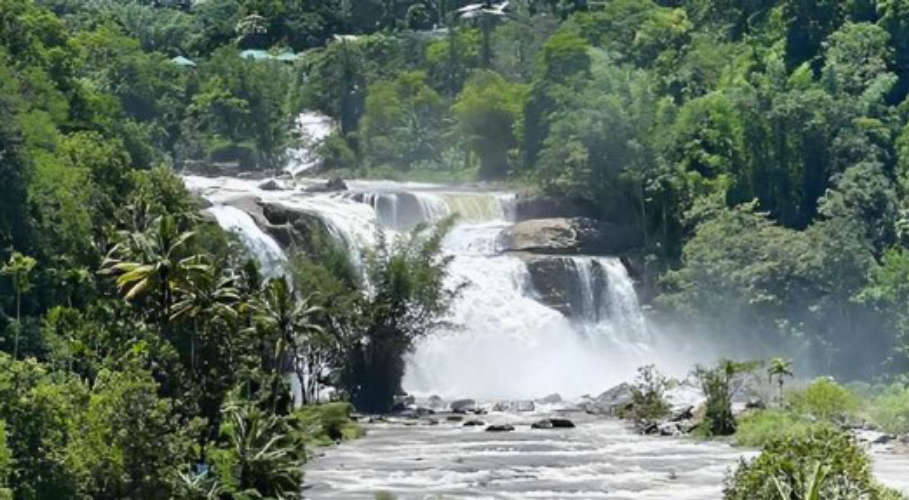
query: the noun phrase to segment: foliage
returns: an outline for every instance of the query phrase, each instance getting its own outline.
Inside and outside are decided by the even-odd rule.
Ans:
[[[721,436],[730,435],[736,432],[737,423],[732,411],[732,401],[736,376],[753,371],[759,364],[754,362],[737,362],[729,360],[722,360],[716,367],[708,368],[700,366],[696,367],[694,372],[701,384],[703,392],[707,396],[706,411],[702,425],[704,433],[709,436]]]
[[[819,378],[811,382],[805,389],[789,391],[786,395],[787,405],[796,413],[810,416],[825,421],[841,421],[846,420],[854,416],[859,406],[857,398],[845,388],[828,378]]]
[[[639,367],[637,380],[631,389],[632,396],[631,405],[628,411],[618,416],[639,421],[660,419],[669,413],[670,407],[663,397],[668,385],[666,377],[659,373],[653,365]]]
[[[897,494],[877,485],[873,480],[869,461],[864,452],[849,435],[834,429],[821,427],[801,436],[776,438],[769,442],[758,457],[749,462],[742,461],[736,471],[727,478],[724,494],[725,499],[766,499],[793,498],[809,500],[817,499],[878,498],[900,498]]]
[[[330,445],[340,441],[354,439],[362,436],[365,431],[350,419],[350,415],[353,408],[349,403],[342,402],[306,406],[295,412],[296,418],[300,421],[301,429],[306,442],[322,446]]]
[[[770,409],[747,414],[739,418],[735,434],[735,441],[736,445],[745,447],[760,448],[772,441],[781,438],[794,439],[814,433],[819,427],[830,424],[819,424],[789,411]]]
[[[329,244],[319,260],[303,257],[296,262],[295,278],[302,286],[315,292],[314,299],[324,314],[315,319],[325,334],[328,363],[337,378],[336,385],[344,390],[358,410],[368,412],[385,412],[391,409],[394,395],[399,391],[404,372],[404,357],[420,337],[430,334],[440,325],[452,302],[460,291],[460,286],[453,287],[445,282],[451,257],[442,255],[440,251],[442,240],[455,220],[450,217],[432,228],[422,224],[390,241],[380,232],[377,247],[365,258],[365,286],[352,271],[344,250]]]
[[[899,384],[893,384],[882,393],[873,398],[869,404],[868,414],[873,422],[887,432],[897,434],[904,434],[909,433],[909,389]]]

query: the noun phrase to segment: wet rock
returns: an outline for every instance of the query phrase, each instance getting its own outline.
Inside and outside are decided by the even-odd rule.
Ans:
[[[464,422],[463,426],[465,427],[484,426],[485,424],[486,423],[480,420],[469,420],[465,422]]]
[[[677,422],[664,422],[657,425],[657,433],[662,436],[679,436],[683,434]]]
[[[446,421],[451,422],[459,422],[463,421],[464,417],[460,415],[450,415],[446,417]]]
[[[679,422],[685,420],[690,420],[694,418],[694,412],[695,406],[690,405],[683,408],[672,413],[669,419],[669,422]]]
[[[484,430],[487,432],[510,432],[515,430],[514,426],[507,424],[498,424],[489,426]]]
[[[537,429],[543,429],[566,428],[574,428],[575,424],[571,420],[562,418],[546,418],[548,419],[543,419],[532,424],[530,428]]]
[[[304,189],[304,191],[311,193],[333,192],[342,191],[347,191],[348,187],[345,181],[339,177],[334,177],[323,183],[315,184]]]
[[[436,395],[433,395],[428,398],[428,406],[434,409],[439,409],[444,408],[444,402],[441,397]]]
[[[542,398],[537,400],[538,403],[543,404],[556,404],[562,402],[562,398],[559,393],[554,393]]]
[[[642,420],[635,423],[635,428],[638,433],[643,435],[647,435],[658,434],[660,431],[660,423],[655,421]]]
[[[525,261],[533,289],[536,293],[537,300],[571,318],[583,318],[586,312],[585,307],[584,287],[579,281],[579,274],[576,262],[571,257],[547,255],[521,254],[521,258]],[[599,303],[601,290],[605,289],[606,277],[602,268],[594,262],[591,269],[592,277],[594,282],[590,289],[595,293],[594,303]]]
[[[604,392],[594,399],[588,399],[580,403],[580,407],[586,412],[590,414],[608,416],[616,416],[622,411],[628,408],[632,402],[632,386],[627,383],[623,383]]]
[[[313,248],[321,238],[329,233],[328,228],[323,220],[316,213],[274,202],[265,202],[259,201],[261,216],[264,220],[264,224],[258,224],[277,241],[284,248],[294,247],[305,250]]]
[[[497,402],[493,407],[493,411],[502,412],[533,412],[535,409],[535,405],[533,401],[525,400],[517,400],[515,401],[509,401]]]
[[[449,408],[454,412],[460,413],[464,413],[477,409],[476,401],[472,399],[461,399],[450,402]]]
[[[415,397],[411,395],[395,395],[394,398],[394,404],[398,406],[398,404],[407,406],[408,405],[415,405],[416,401]]]
[[[746,402],[745,407],[748,410],[761,410],[766,409],[766,404],[762,399],[757,397],[752,397]]]
[[[874,445],[881,445],[890,443],[893,441],[897,440],[897,436],[874,430],[868,429],[858,429],[853,431],[853,433],[858,441]]]
[[[426,418],[421,420],[421,423],[425,425],[434,426],[439,424],[438,420],[434,418]]]
[[[276,179],[272,178],[265,181],[259,184],[258,188],[265,191],[275,191],[282,190],[283,187]]]
[[[613,255],[625,252],[639,245],[639,239],[633,231],[611,224],[583,217],[561,218],[533,219],[520,222],[503,231],[500,238],[504,251],[550,254],[574,254]]]

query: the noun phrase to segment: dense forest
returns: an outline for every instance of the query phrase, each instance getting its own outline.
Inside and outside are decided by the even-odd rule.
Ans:
[[[800,368],[850,379],[898,380],[909,365],[909,0],[513,0],[504,8],[453,0],[0,0],[0,499],[79,498],[293,498],[298,496],[307,439],[314,433],[338,434],[348,406],[317,417],[292,409],[285,374],[330,365],[331,374],[300,374],[300,380],[332,384],[361,410],[387,411],[404,369],[401,356],[443,316],[458,290],[446,288],[440,242],[450,222],[386,242],[365,261],[368,288],[339,249],[326,242],[322,251],[297,257],[289,277],[266,280],[234,239],[198,213],[202,203],[187,192],[176,172],[216,170],[226,162],[269,172],[283,167],[298,140],[293,120],[304,109],[328,114],[338,126],[318,147],[323,169],[337,175],[502,183],[528,194],[575,200],[594,216],[632,229],[658,322],[687,325],[720,343],[773,346],[806,361]]]

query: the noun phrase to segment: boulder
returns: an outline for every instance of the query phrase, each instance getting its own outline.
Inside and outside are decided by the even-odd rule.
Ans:
[[[543,419],[532,424],[530,428],[537,429],[543,429],[566,428],[574,428],[575,424],[571,420],[562,418],[546,418],[548,419]]]
[[[489,426],[484,430],[487,432],[510,432],[515,430],[514,426],[507,424],[498,424]]]
[[[745,407],[748,410],[761,410],[766,409],[766,405],[762,399],[758,397],[752,397],[746,402]]]
[[[284,248],[295,247],[305,250],[313,248],[317,241],[329,233],[328,227],[322,219],[315,213],[302,209],[285,205],[277,202],[267,202],[259,201],[262,215],[266,221],[263,228],[267,232]]]
[[[581,403],[580,406],[584,411],[591,414],[609,416],[616,416],[623,410],[629,407],[632,402],[632,386],[628,383],[623,383],[608,390],[601,394],[595,399],[589,398]]]
[[[672,413],[669,419],[669,422],[679,422],[685,420],[690,420],[694,418],[694,411],[695,407],[693,405],[689,405],[682,408],[673,412]]]
[[[265,181],[259,184],[258,187],[260,190],[269,191],[275,191],[283,189],[282,185],[275,179],[273,178]]]
[[[533,412],[535,409],[535,405],[533,401],[525,400],[516,400],[514,401],[504,401],[495,403],[493,407],[493,411],[504,412]]]
[[[348,187],[345,181],[339,177],[334,177],[323,183],[320,183],[309,186],[304,189],[305,192],[314,193],[332,192],[343,191],[347,191]]]
[[[450,402],[449,408],[454,412],[461,413],[465,413],[468,411],[474,410],[477,408],[476,401],[472,399],[461,399]]]
[[[464,416],[458,415],[450,415],[446,417],[446,421],[451,422],[459,422],[463,421]]]
[[[506,229],[501,233],[500,242],[504,251],[549,254],[577,254],[610,255],[622,253],[640,245],[639,238],[630,230],[611,224],[583,217],[561,218],[533,219],[520,222]]]
[[[542,398],[537,400],[537,403],[544,404],[556,404],[562,402],[562,398],[559,393],[554,393]]]
[[[663,422],[657,425],[657,433],[662,436],[679,436],[683,434],[677,422]]]
[[[484,426],[485,424],[486,423],[480,420],[469,420],[463,423],[464,428],[465,427]]]

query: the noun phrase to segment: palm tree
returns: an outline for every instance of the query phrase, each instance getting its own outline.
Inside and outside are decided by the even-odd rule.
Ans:
[[[289,359],[293,361],[293,367],[303,388],[305,382],[305,373],[299,365],[301,345],[311,333],[320,331],[320,327],[311,321],[311,317],[321,309],[310,305],[309,298],[299,298],[285,278],[276,278],[267,281],[260,296],[254,303],[253,321],[258,331],[267,335],[272,339],[273,354],[267,361],[275,370],[280,371],[284,363]]]
[[[17,359],[18,355],[18,348],[21,326],[21,301],[23,293],[27,292],[31,288],[30,275],[36,264],[36,260],[30,257],[17,252],[13,252],[9,260],[0,270],[0,274],[10,276],[11,278],[16,295],[16,326],[14,334],[14,343],[13,360]]]
[[[300,497],[305,452],[302,443],[297,439],[286,418],[266,412],[248,401],[238,400],[233,394],[223,406],[224,422],[221,428],[222,436],[227,439],[229,448],[222,450],[230,455],[236,490],[245,498],[263,498],[294,499]]]
[[[170,321],[189,320],[192,324],[192,331],[190,337],[190,362],[191,370],[195,371],[195,343],[199,335],[199,319],[206,318],[215,321],[221,320],[230,323],[237,319],[239,315],[236,307],[240,300],[240,294],[234,286],[234,278],[230,276],[223,276],[210,264],[205,262],[203,258],[197,257],[190,270],[183,281],[176,285],[174,292],[177,299],[171,308]]]
[[[175,285],[192,269],[198,259],[193,256],[185,257],[187,242],[196,234],[191,231],[181,232],[174,217],[169,215],[155,218],[144,232],[122,232],[123,241],[111,249],[102,265],[102,273],[117,275],[116,284],[127,301],[133,301],[150,294],[154,295],[158,305],[158,317],[163,329],[170,317]]]
[[[774,377],[777,378],[779,390],[778,397],[780,403],[782,403],[783,397],[784,376],[793,377],[792,366],[792,361],[777,357],[771,360],[767,369],[768,375],[768,380],[772,383]]]

